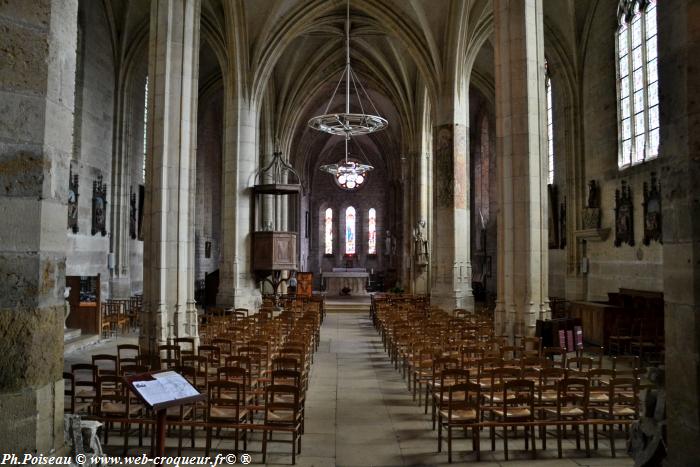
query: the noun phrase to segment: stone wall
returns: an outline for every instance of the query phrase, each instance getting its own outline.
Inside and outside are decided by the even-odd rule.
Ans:
[[[114,93],[114,69],[111,39],[102,2],[80,2],[79,23],[78,63],[76,77],[76,102],[74,132],[73,172],[79,175],[78,225],[80,229],[76,234],[67,229],[68,243],[66,258],[66,274],[73,276],[94,276],[101,273],[102,297],[109,297],[109,281],[110,273],[108,268],[109,238],[112,227],[107,221],[107,235],[91,235],[92,217],[92,184],[101,174],[104,183],[108,185],[108,201],[111,190]],[[109,220],[111,204],[107,205],[107,215]],[[67,177],[63,183],[67,185]]]
[[[358,259],[354,267],[361,267],[378,272],[395,266],[385,254],[384,242],[386,229],[391,230],[392,237],[399,233],[390,227],[389,197],[391,189],[384,169],[374,164],[376,168],[370,173],[364,185],[356,191],[346,191],[337,186],[331,175],[320,172],[314,175],[310,198],[311,231],[309,241],[309,259],[308,270],[317,273],[330,270],[334,267],[345,267],[343,256],[345,249],[345,209],[352,205],[356,211],[356,248]],[[377,212],[377,255],[373,257],[367,254],[368,209],[375,208]],[[329,207],[333,209],[334,244],[332,257],[324,255],[324,220],[325,210]],[[320,275],[315,273],[315,287],[320,287]],[[397,238],[397,251],[401,250]]]
[[[616,78],[615,57],[616,3],[605,4],[596,9],[592,19],[583,68],[583,91],[585,163],[585,180],[596,179],[600,184],[602,216],[602,228],[612,228],[609,238],[602,242],[588,242],[583,254],[589,259],[588,286],[587,298],[591,300],[607,299],[607,292],[614,291],[621,287],[660,291],[663,286],[663,255],[661,243],[653,242],[648,247],[642,244],[643,229],[642,218],[642,184],[649,181],[651,172],[658,171],[659,161],[651,161],[642,165],[622,170],[618,169]],[[620,187],[621,180],[625,180],[631,187],[634,203],[634,226],[635,246],[624,244],[617,248],[613,246],[614,224],[615,190]]]
[[[212,94],[207,100],[200,100],[198,121],[196,174],[197,178],[196,194],[195,231],[195,280],[203,280],[205,275],[218,269],[221,237],[221,185],[223,126],[223,89]],[[205,253],[206,242],[211,242],[211,253],[208,259]]]

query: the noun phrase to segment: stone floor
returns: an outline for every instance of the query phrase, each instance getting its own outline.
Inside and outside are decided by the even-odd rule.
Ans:
[[[366,315],[355,313],[327,314],[321,332],[321,343],[313,364],[306,408],[306,431],[302,439],[302,453],[297,458],[297,466],[356,466],[447,465],[446,444],[442,453],[437,453],[437,435],[431,428],[430,417],[413,401],[404,381],[389,363],[378,336]],[[478,464],[485,467],[504,465],[515,467],[522,465],[546,466],[631,466],[634,462],[625,454],[625,441],[620,437],[617,442],[617,459],[611,458],[608,442],[601,439],[599,449],[593,452],[594,457],[586,458],[584,451],[576,451],[574,442],[565,440],[564,459],[556,459],[556,439],[549,440],[547,452],[538,451],[538,459],[533,461],[524,450],[522,440],[510,440],[511,461],[503,461],[502,441],[498,440],[495,453],[491,451],[488,435],[485,430],[482,436],[482,461]],[[268,446],[268,465],[291,465],[290,443],[274,443]],[[454,450],[454,466],[474,461],[470,441],[457,439],[453,442]],[[261,461],[259,434],[248,446],[253,463]],[[185,450],[182,455],[202,455],[203,437],[198,435],[196,450]],[[233,449],[233,441],[223,440],[214,445],[221,453]],[[89,360],[89,354],[102,352],[101,345],[83,352],[77,360]],[[119,445],[105,449],[116,454],[121,452]],[[66,360],[75,361],[77,356],[70,355]],[[116,435],[112,438],[117,444],[121,439]],[[142,450],[132,449],[130,453],[137,454]],[[169,450],[168,455],[176,455],[176,450]],[[169,445],[174,445],[177,440],[169,440]],[[106,346],[117,347],[114,341]]]

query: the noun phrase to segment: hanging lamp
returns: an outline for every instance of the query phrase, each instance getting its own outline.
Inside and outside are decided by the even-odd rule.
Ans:
[[[327,105],[323,115],[312,117],[307,124],[312,128],[332,135],[345,136],[345,158],[343,162],[321,166],[320,170],[332,174],[338,179],[355,180],[364,180],[364,174],[374,169],[371,165],[349,160],[348,143],[351,137],[368,134],[385,129],[388,125],[388,121],[380,116],[369,95],[359,79],[352,69],[350,61],[350,5],[348,0],[347,4],[345,29],[346,47],[346,66]],[[345,78],[346,91],[345,102],[345,112],[339,113],[328,113],[329,108],[343,79]],[[361,113],[351,113],[350,108],[351,80],[359,104]],[[366,114],[360,93],[357,87],[357,83],[371,105],[376,114]],[[350,183],[355,186],[355,182]]]

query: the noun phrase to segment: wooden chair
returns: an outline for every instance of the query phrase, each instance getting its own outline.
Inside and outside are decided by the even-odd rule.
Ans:
[[[560,422],[564,421],[571,422],[575,429],[577,449],[580,449],[580,439],[579,422],[588,420],[589,380],[584,378],[566,378],[558,382],[558,387],[556,403],[556,407],[545,409],[545,413],[554,417],[554,419]],[[557,424],[557,439],[558,457],[562,459],[562,435],[564,427],[560,424]],[[587,457],[590,457],[589,434],[589,428],[587,424],[584,424],[584,438]]]
[[[478,425],[481,419],[481,389],[478,384],[467,381],[449,386],[447,397],[444,404],[438,412],[438,452],[441,452],[442,446],[442,434],[443,426],[447,431],[448,457],[448,462],[452,463],[452,431],[455,427],[467,430],[470,426],[472,429],[472,450],[476,452],[476,459],[480,461],[480,437]]]
[[[552,361],[551,366],[558,366],[562,368],[566,368],[566,361],[567,359],[566,350],[560,347],[543,347],[543,356]],[[557,355],[559,358],[557,361]]]
[[[118,359],[116,355],[104,354],[96,354],[91,357],[92,364],[98,367],[100,375],[119,375],[119,370]]]
[[[533,352],[535,354],[527,354],[530,356],[541,356],[542,352],[541,337],[527,336],[521,339],[520,354],[522,356],[529,352]]]
[[[73,376],[73,381],[74,395],[76,402],[82,404],[87,402],[88,414],[94,405],[97,394],[97,379],[99,375],[99,369],[96,365],[79,363],[71,365],[71,373]]]
[[[237,424],[244,423],[248,420],[249,412],[245,407],[246,403],[245,396],[245,385],[236,382],[225,380],[219,380],[208,383],[208,396],[206,418],[208,423],[207,428],[205,453],[208,456],[210,452],[212,433],[212,424],[221,423]],[[239,438],[239,427],[234,428],[235,451],[238,452]],[[243,429],[244,450],[247,449],[247,432]]]
[[[432,374],[430,380],[426,383],[425,402],[425,414],[427,411],[429,401],[433,402],[432,411],[432,417],[433,429],[435,429],[436,411],[435,403],[440,392],[441,376],[443,370],[450,369],[455,369],[459,368],[459,359],[455,357],[444,356],[442,357],[438,357],[433,360]]]
[[[195,387],[202,392],[206,392],[208,383],[211,377],[211,373],[209,371],[209,361],[207,357],[198,355],[186,354],[181,356],[182,366],[189,366],[195,368],[197,378]]]
[[[630,346],[633,336],[632,334],[631,323],[629,319],[618,317],[614,322],[611,334],[608,338],[608,345],[611,355],[613,353],[618,355],[625,354],[630,352]]]
[[[127,365],[138,365],[142,364],[141,359],[140,346],[133,344],[121,344],[117,346],[117,363],[118,367],[121,371],[122,366]]]
[[[499,421],[504,423],[502,434],[504,442],[504,451],[505,459],[509,460],[508,443],[508,430],[509,426],[517,427],[518,422],[534,422],[535,406],[534,385],[533,381],[518,379],[504,382],[500,406],[492,410],[495,421]],[[535,431],[534,427],[525,425],[524,429],[525,433],[525,449],[528,450],[529,440],[528,436],[531,436],[533,460],[536,456]]]
[[[636,378],[613,378],[608,385],[608,401],[606,406],[600,407],[593,407],[593,412],[599,416],[607,420],[634,420],[639,418],[638,381]],[[612,458],[616,457],[615,446],[615,432],[614,425],[610,425],[608,430],[602,433],[609,438]],[[594,425],[594,446],[597,450],[598,440],[597,442],[598,434],[597,425]]]
[[[76,393],[75,378],[72,372],[63,372],[64,386],[64,413],[71,414],[90,414],[92,411],[92,401],[85,401],[77,402],[76,397]]]
[[[572,357],[567,360],[566,366],[570,373],[572,372],[581,375],[583,375],[590,371],[593,367],[593,359],[589,357]]]
[[[173,343],[179,347],[180,356],[189,355],[194,355],[196,350],[195,345],[195,339],[192,337],[180,337],[174,339]]]
[[[281,428],[292,433],[292,464],[296,464],[296,454],[301,452],[301,438],[300,434],[302,425],[302,414],[300,404],[300,392],[299,388],[289,385],[270,385],[265,388],[265,401],[264,424],[273,430]],[[263,454],[262,463],[266,463],[268,436],[272,441],[272,430],[269,435],[264,433],[263,437],[262,450]]]
[[[126,419],[135,418],[143,415],[143,407],[139,404],[132,403],[128,388],[122,377],[114,375],[98,376],[96,404],[97,415],[105,420],[104,439],[105,444],[108,444],[109,429],[110,423],[109,418]],[[123,452],[125,456],[128,449],[128,444],[129,432],[131,424],[127,421],[121,423],[121,430],[124,436],[124,443]],[[143,428],[142,424],[138,424],[139,446],[143,446]]]
[[[437,418],[437,412],[445,407],[449,393],[449,387],[460,383],[469,382],[469,371],[455,366],[447,366],[439,369],[439,378],[434,382],[434,387],[430,394],[430,398],[432,401],[432,428],[434,431]],[[428,398],[428,394],[426,394],[426,399]]]

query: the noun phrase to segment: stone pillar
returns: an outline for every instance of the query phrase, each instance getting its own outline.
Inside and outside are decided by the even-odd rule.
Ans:
[[[251,234],[252,224],[251,199],[255,173],[257,169],[257,135],[258,112],[255,104],[241,97],[232,83],[228,82],[225,87],[223,184],[222,221],[222,262],[220,268],[220,281],[217,304],[247,308],[251,309],[257,306],[255,281],[251,269]]]
[[[131,284],[129,271],[130,261],[130,197],[133,189],[137,190],[136,195],[138,197],[138,185],[133,188],[131,184],[130,147],[130,129],[128,129],[128,118],[135,110],[128,103],[126,93],[121,91],[115,96],[117,103],[115,108],[117,115],[114,132],[118,136],[114,138],[113,149],[114,157],[112,178],[111,205],[111,222],[110,249],[115,259],[114,268],[110,273],[110,292],[112,298],[129,298],[131,294]],[[114,88],[122,90],[123,86],[118,85]],[[121,76],[115,76],[115,80],[120,80]]]
[[[149,96],[148,151],[144,225],[144,320],[142,324],[141,345],[150,352],[155,352],[155,346],[175,337],[197,336],[197,319],[194,301],[193,271],[194,215],[193,205],[197,118],[199,40],[201,0],[154,0],[151,5],[151,15],[149,45]]]
[[[449,311],[455,308],[464,308],[473,309],[473,298],[471,284],[469,198],[468,112],[468,83],[454,71],[455,77],[446,81],[442,90],[443,95],[438,103],[436,124],[433,128],[433,162],[434,166],[433,179],[433,225],[431,229],[437,241],[433,242],[431,263],[432,273],[431,302]]]
[[[664,277],[667,413],[667,430],[668,456],[664,464],[675,467],[696,466],[700,457],[700,320],[700,183],[700,131],[700,76],[697,65],[700,52],[700,3],[696,0],[680,0],[676,2],[658,2],[658,23],[660,112],[660,144],[659,155],[662,201],[663,235],[663,273]]]
[[[548,288],[547,201],[545,185],[547,165],[546,149],[545,103],[542,0],[494,0],[495,40],[495,73],[498,198],[498,295],[496,307],[496,330],[498,334],[516,337],[534,334],[536,319],[549,317]]]
[[[49,454],[63,446],[63,334],[65,271],[67,240],[67,197],[70,159],[73,146],[73,132],[78,0],[56,0],[43,2],[41,6],[21,0],[8,0],[0,6],[3,45],[0,49],[0,141],[0,215],[4,221],[0,225],[0,409],[4,421],[0,427],[0,452]]]

